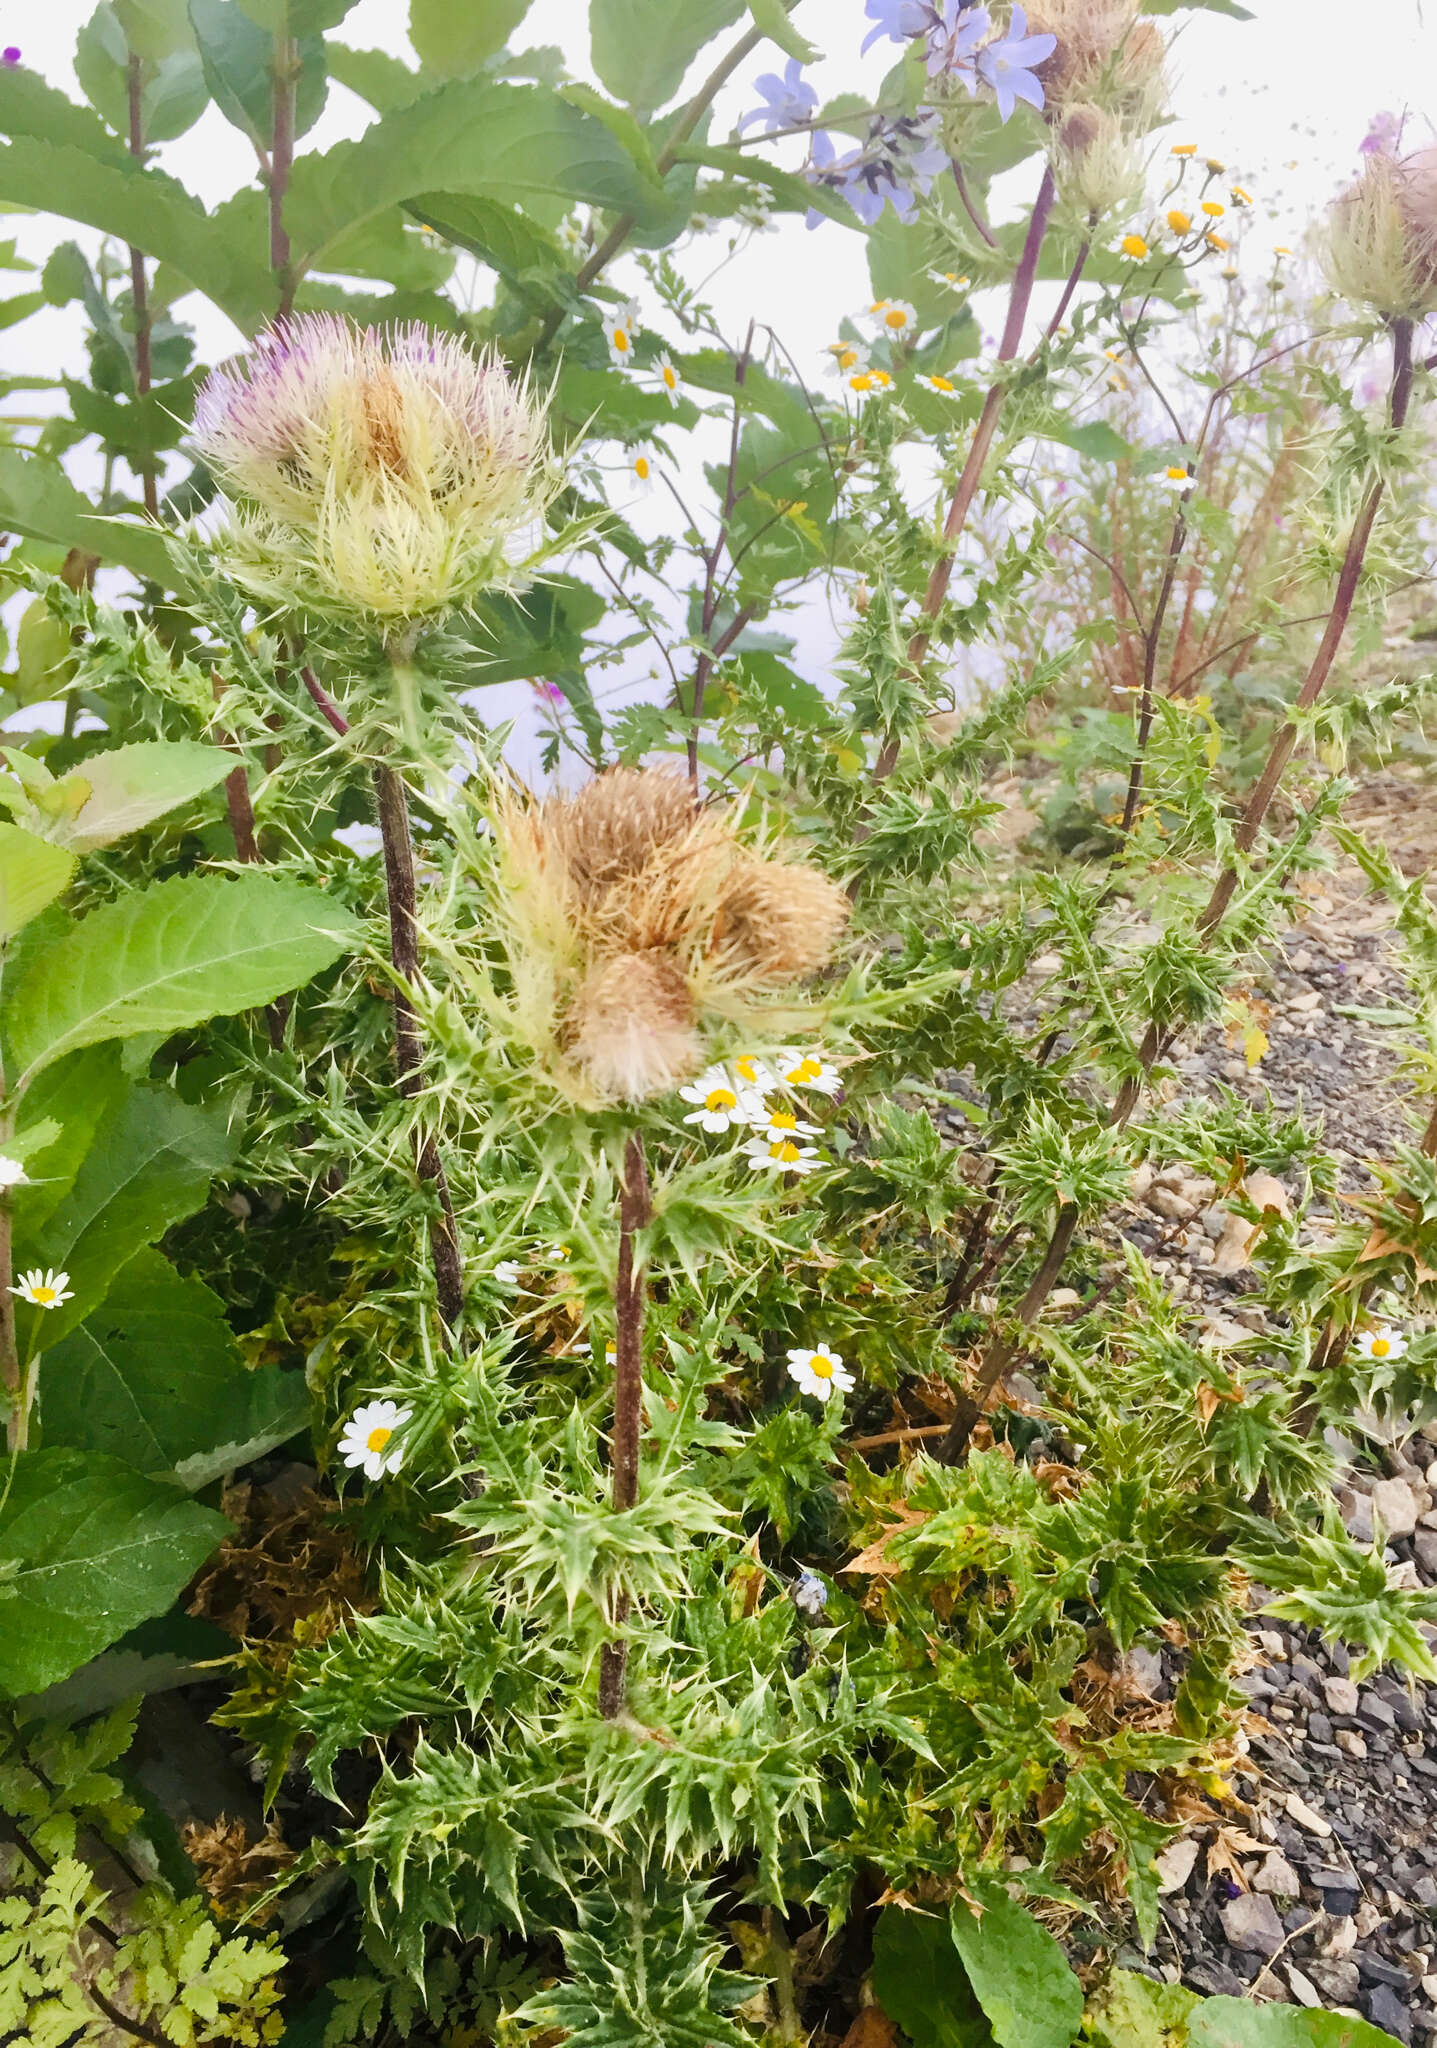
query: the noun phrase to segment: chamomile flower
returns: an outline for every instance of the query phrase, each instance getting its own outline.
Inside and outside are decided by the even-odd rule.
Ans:
[[[1122,256],[1132,261],[1144,261],[1151,255],[1150,245],[1144,237],[1136,233],[1128,233],[1119,238],[1111,247],[1112,253]]]
[[[918,324],[914,307],[907,302],[896,300],[878,301],[870,310],[870,316],[879,331],[892,338],[908,336],[915,332]]]
[[[1240,208],[1252,206],[1253,202],[1251,195],[1243,188],[1239,186],[1230,187],[1230,197],[1232,204]]]
[[[660,386],[672,406],[678,406],[681,390],[681,381],[678,372],[668,352],[658,355],[654,366],[659,380]]]
[[[376,1481],[398,1470],[403,1460],[402,1447],[391,1451],[388,1447],[397,1430],[412,1418],[413,1408],[399,1406],[393,1400],[384,1399],[362,1405],[350,1419],[341,1435],[337,1448],[345,1466],[362,1468],[366,1477]]]
[[[0,1192],[27,1183],[28,1177],[22,1163],[4,1155],[0,1155]]]
[[[1186,212],[1175,208],[1167,210],[1166,217],[1167,225],[1171,231],[1180,236],[1186,236],[1192,229],[1192,216]]]
[[[829,373],[842,377],[861,373],[869,367],[869,355],[866,347],[856,342],[841,340],[827,345],[826,353],[831,357]]]
[[[582,256],[586,249],[586,241],[582,225],[576,215],[569,215],[561,222],[556,231],[556,238],[567,253],[573,256]]]
[[[641,445],[627,450],[626,460],[629,473],[640,492],[648,492],[652,487],[655,474],[655,460],[653,451],[648,445]]]
[[[635,301],[627,301],[611,313],[606,323],[605,330],[611,361],[618,368],[632,367],[634,346],[638,323],[638,309]]]
[[[765,1135],[751,1138],[742,1149],[752,1171],[805,1174],[820,1170],[824,1163],[814,1146],[801,1144],[784,1132],[771,1137]]]
[[[1209,231],[1204,237],[1205,245],[1219,253],[1225,253],[1230,249],[1231,245],[1227,239],[1215,232]]]
[[[1157,480],[1162,488],[1176,492],[1185,492],[1195,483],[1195,477],[1186,465],[1170,464],[1157,474]]]
[[[950,379],[938,373],[921,375],[917,380],[920,384],[942,396],[953,398],[961,396],[958,386]]]
[[[960,274],[944,271],[930,270],[927,277],[936,284],[946,285],[958,292],[970,286],[972,281],[968,274]]]
[[[35,1307],[47,1310],[56,1308],[72,1298],[68,1272],[35,1268],[20,1275],[18,1282],[10,1287],[10,1292]]]
[[[1181,159],[1193,158],[1196,154],[1196,144],[1186,143],[1173,146],[1170,151],[1171,156]]]
[[[751,1119],[753,1126],[771,1140],[813,1138],[822,1135],[821,1128],[798,1118],[794,1111],[776,1110],[760,1105],[759,1113]]]
[[[1407,1340],[1401,1333],[1390,1326],[1382,1325],[1375,1329],[1362,1332],[1357,1338],[1356,1347],[1360,1357],[1375,1363],[1393,1362],[1401,1358],[1407,1350]]]
[[[1215,220],[1223,217],[1227,209],[1219,202],[1211,200],[1206,200],[1201,203],[1200,211],[1210,219]]]
[[[710,1066],[695,1082],[678,1090],[681,1099],[697,1106],[682,1119],[685,1124],[694,1125],[713,1135],[732,1129],[751,1127],[763,1108],[757,1095],[739,1086],[723,1065]]]
[[[841,1356],[825,1344],[814,1348],[793,1348],[787,1352],[789,1374],[797,1383],[802,1391],[825,1403],[834,1392],[843,1393],[851,1390],[855,1384],[854,1376],[843,1364]]]
[[[754,1090],[761,1096],[776,1087],[776,1078],[770,1066],[763,1060],[753,1055],[739,1055],[731,1061],[733,1073],[745,1089]]]
[[[805,1054],[795,1048],[786,1048],[779,1055],[776,1063],[778,1079],[789,1086],[807,1088],[831,1096],[837,1095],[842,1087],[841,1077],[836,1068],[824,1060],[821,1054]]]
[[[492,1271],[492,1277],[497,1284],[504,1287],[517,1287],[521,1285],[524,1268],[520,1262],[512,1260],[498,1261]]]
[[[890,390],[893,382],[891,375],[884,370],[870,367],[848,378],[847,385],[849,390],[862,397],[880,395]]]

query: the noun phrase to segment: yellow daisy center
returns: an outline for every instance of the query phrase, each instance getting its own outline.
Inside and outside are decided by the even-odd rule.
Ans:
[[[859,360],[859,351],[850,345],[840,347],[837,351],[837,357],[840,367],[846,370],[852,368]]]
[[[956,388],[952,381],[938,374],[934,374],[928,380],[933,388],[941,392],[949,394],[953,393]]]
[[[1183,466],[1169,466],[1166,471],[1167,478],[1174,481],[1181,480],[1186,481],[1189,473]]]
[[[1174,145],[1170,153],[1175,157],[1186,158],[1194,157],[1196,150],[1196,145],[1190,144]]]
[[[821,1064],[812,1058],[804,1058],[787,1074],[786,1079],[791,1082],[801,1082],[816,1079],[821,1075]]]
[[[798,1146],[790,1139],[784,1139],[770,1144],[769,1156],[773,1159],[786,1163],[796,1162],[801,1156]]]
[[[873,314],[881,313],[887,310],[891,302],[884,300],[880,300],[872,303],[869,310]]]
[[[678,379],[675,370],[670,366],[664,366],[662,370],[662,378],[665,385],[670,391],[676,389]]]
[[[393,1429],[383,1426],[377,1426],[368,1432],[365,1441],[366,1449],[373,1453],[382,1452],[392,1437]]]
[[[1135,234],[1130,234],[1123,237],[1120,246],[1122,253],[1134,259],[1143,259],[1149,254],[1148,245],[1142,237]]]
[[[903,309],[895,307],[885,312],[883,324],[891,329],[900,330],[908,324],[908,315]]]
[[[871,375],[866,373],[862,373],[850,378],[850,388],[856,392],[865,393],[874,388],[874,381]]]
[[[1213,219],[1220,218],[1226,210],[1221,203],[1209,200],[1202,202],[1201,210],[1204,214]]]
[[[1226,252],[1231,245],[1225,238],[1218,234],[1210,232],[1205,236],[1206,244],[1219,252]]]
[[[877,388],[884,388],[891,384],[892,380],[887,371],[875,370],[870,373],[870,380]]]
[[[753,1082],[757,1079],[756,1062],[751,1056],[742,1056],[735,1063],[736,1071],[743,1080]]]
[[[615,329],[613,336],[613,346],[622,353],[630,348],[630,337],[625,329]]]
[[[816,1376],[822,1379],[830,1379],[833,1374],[833,1364],[828,1358],[821,1355],[814,1355],[809,1362],[811,1372]]]
[[[650,474],[650,464],[647,457],[639,456],[634,463],[634,471],[639,480],[647,481]]]
[[[716,1087],[709,1092],[705,1099],[705,1109],[710,1111],[729,1110],[736,1106],[737,1098],[732,1091],[724,1087]]]
[[[31,1288],[31,1299],[36,1305],[51,1306],[56,1301],[58,1290],[52,1287],[41,1285],[37,1285]]]
[[[1176,233],[1185,234],[1191,229],[1191,216],[1180,210],[1174,209],[1168,211],[1166,218],[1169,227]]]
[[[1379,1358],[1387,1357],[1391,1350],[1391,1341],[1386,1337],[1374,1337],[1371,1346],[1371,1356]]]
[[[770,1125],[772,1129],[780,1130],[795,1131],[797,1121],[796,1116],[791,1113],[777,1112],[770,1115]]]

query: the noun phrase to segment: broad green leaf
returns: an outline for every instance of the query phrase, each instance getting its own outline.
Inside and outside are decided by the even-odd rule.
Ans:
[[[126,146],[96,114],[48,84],[40,74],[26,65],[4,67],[0,72],[0,135],[30,139],[81,150],[96,160],[126,172],[135,171]],[[119,37],[119,47],[123,49],[123,37],[108,9],[101,9],[101,15],[107,17],[111,34]]]
[[[889,1906],[880,1914],[874,1936],[873,1989],[883,2010],[906,2034],[915,2048],[993,2048],[994,2036],[970,1986],[945,1919]]]
[[[32,919],[66,887],[75,869],[75,855],[11,823],[0,822],[0,940],[8,939]]]
[[[26,1696],[20,1706],[21,1718],[71,1722],[105,1712],[127,1701],[196,1681],[204,1664],[233,1654],[234,1640],[212,1624],[177,1610],[136,1625],[109,1649],[42,1693]]]
[[[129,60],[132,48],[141,58],[141,129],[147,143],[173,139],[193,126],[208,105],[209,96],[199,58],[188,37],[160,55],[141,50],[128,39],[118,11],[124,0],[116,0],[116,5],[101,4],[77,38],[74,62],[77,79],[91,104],[120,136],[129,134]]]
[[[295,252],[306,267],[315,267],[341,235],[380,212],[435,190],[437,175],[448,193],[473,193],[500,205],[527,205],[550,198],[567,207],[577,201],[638,215],[664,203],[662,189],[647,182],[605,126],[544,87],[481,80],[452,80],[373,124],[359,139],[301,158],[295,166],[286,215]],[[220,215],[242,224],[241,202],[230,202]]]
[[[1188,2021],[1201,1999],[1181,1985],[1159,1984],[1136,1972],[1117,1970],[1092,2002],[1085,2020],[1084,2039],[1094,2044],[1094,2048],[1188,2048]]]
[[[569,276],[572,266],[556,239],[519,208],[469,195],[425,193],[406,203],[406,211],[417,221],[431,226],[446,240],[473,253],[503,275],[515,281],[534,274]]]
[[[300,40],[308,36],[319,35],[340,24],[357,0],[242,0],[245,11],[254,22],[274,35],[287,35]]]
[[[164,1611],[231,1528],[223,1517],[176,1494],[172,1485],[150,1480],[115,1460],[56,1448],[23,1453],[15,1463],[0,1511],[0,1693],[13,1697],[36,1692],[63,1679],[140,1622]]]
[[[17,1234],[34,1239],[46,1220],[67,1196],[98,1128],[130,1085],[111,1049],[91,1046],[48,1069],[20,1101],[17,1129],[27,1140],[35,1130],[59,1131],[40,1146],[30,1144],[24,1157],[32,1180],[14,1193]]]
[[[181,1277],[158,1252],[145,1250],[125,1265],[100,1308],[45,1353],[41,1383],[45,1442],[112,1455],[135,1469],[155,1475],[177,1474],[190,1492],[289,1438],[308,1418],[309,1398],[302,1374],[248,1368],[228,1327],[221,1302],[199,1279]]]
[[[74,424],[81,433],[96,435],[108,448],[142,465],[145,459],[178,447],[192,418],[194,393],[200,376],[198,371],[169,381],[133,398],[114,396],[68,378],[64,380]]]
[[[1027,1912],[996,1887],[984,1893],[982,1915],[973,1912],[960,1898],[953,1902],[950,1918],[951,1932],[973,1990],[991,2026],[998,2048],[1070,2048],[1082,2026],[1084,1999],[1081,1986],[1056,1939]]]
[[[502,48],[527,12],[532,0],[467,0],[461,5],[454,0],[410,0],[409,39],[425,68],[440,77],[470,76],[490,57]]]
[[[56,463],[11,447],[0,447],[0,527],[69,549],[73,546],[130,569],[136,575],[172,586],[176,578],[161,531],[119,519],[101,518]],[[0,150],[0,166],[6,154]]]
[[[192,45],[184,0],[112,0],[113,10],[130,49],[147,61],[159,62]]]
[[[1133,454],[1132,445],[1105,422],[1097,421],[1081,424],[1059,421],[1048,425],[1041,430],[1040,437],[1074,449],[1091,459],[1105,462],[1118,461]]]
[[[783,0],[748,0],[749,11],[755,24],[767,38],[776,43],[789,55],[797,58],[803,63],[813,62],[820,53],[804,39],[793,23]]]
[[[706,43],[745,14],[744,0],[685,0],[681,7],[668,0],[591,0],[589,12],[592,66],[603,85],[625,103],[648,112],[663,106],[678,92],[690,65]]]
[[[47,810],[37,807],[27,822],[36,835],[80,854],[95,850],[143,827],[223,781],[235,766],[234,756],[224,750],[194,742],[139,742],[93,755],[53,785],[53,793],[47,791]]]
[[[426,81],[400,59],[380,50],[359,50],[330,40],[325,46],[327,65],[330,77],[358,95],[380,114],[390,113],[414,101],[426,90]]]
[[[16,1264],[68,1271],[73,1299],[44,1313],[36,1337],[48,1349],[101,1304],[117,1274],[142,1250],[203,1205],[214,1175],[230,1163],[237,1144],[226,1111],[188,1104],[171,1089],[142,1082],[118,1096],[98,1126],[67,1194],[37,1230],[22,1209],[17,1216]]]
[[[58,696],[75,673],[76,659],[72,635],[41,597],[36,598],[23,610],[16,632],[16,665],[13,688],[21,704],[28,705]]]
[[[1188,2039],[1191,2048],[1394,2048],[1394,2037],[1362,2019],[1285,2005],[1258,2006],[1240,1999],[1218,1996],[1201,2001],[1190,2017]]]
[[[227,879],[209,874],[164,881],[97,909],[36,961],[7,998],[13,1058],[30,1077],[74,1048],[119,1036],[175,1031],[213,1017],[264,1004],[306,982],[354,943],[359,929],[348,913],[302,885],[254,873]]]
[[[189,16],[209,91],[224,117],[267,151],[273,140],[274,37],[250,18],[238,0],[189,0]],[[323,40],[314,35],[299,45],[299,71],[295,91],[295,135],[304,135],[323,111],[328,90]]]

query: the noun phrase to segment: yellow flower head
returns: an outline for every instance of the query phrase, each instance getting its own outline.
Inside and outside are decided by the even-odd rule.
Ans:
[[[1192,224],[1191,216],[1187,213],[1178,209],[1170,209],[1166,215],[1167,225],[1173,232],[1179,235],[1185,235],[1191,230]]]
[[[1147,258],[1150,253],[1149,245],[1143,237],[1135,233],[1130,233],[1123,236],[1118,243],[1118,252],[1131,259],[1139,261]]]
[[[1251,206],[1253,202],[1250,194],[1243,187],[1235,186],[1230,189],[1230,199],[1235,206],[1242,207]]]
[[[1173,146],[1170,152],[1173,156],[1182,159],[1193,158],[1196,153],[1196,144],[1187,143]]]
[[[1208,200],[1201,202],[1201,212],[1211,219],[1221,218],[1225,214],[1226,208],[1219,202]]]
[[[1217,252],[1226,252],[1230,247],[1229,241],[1214,231],[1209,231],[1204,238],[1206,245]]]

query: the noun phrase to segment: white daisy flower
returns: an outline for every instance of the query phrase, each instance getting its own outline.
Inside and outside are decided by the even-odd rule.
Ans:
[[[0,1155],[0,1192],[27,1183],[28,1177],[22,1163],[4,1155]]]
[[[777,1077],[788,1086],[807,1088],[834,1097],[841,1089],[842,1081],[837,1069],[823,1059],[822,1054],[805,1054],[796,1048],[786,1048],[777,1056]]]
[[[561,222],[556,230],[556,238],[568,254],[575,256],[583,255],[587,247],[583,228],[577,215],[570,215]]]
[[[748,1140],[743,1149],[751,1170],[807,1174],[820,1169],[824,1163],[813,1145],[802,1145],[785,1133],[775,1137],[757,1136]]]
[[[812,1349],[798,1348],[788,1350],[788,1372],[803,1392],[825,1403],[833,1392],[845,1393],[855,1386],[854,1375],[843,1366],[841,1356],[824,1344]]]
[[[72,1298],[68,1272],[36,1268],[22,1274],[17,1282],[8,1291],[38,1308],[53,1309]]]
[[[889,338],[908,337],[915,332],[918,324],[915,309],[910,303],[899,300],[878,300],[870,307],[868,317],[879,331]]]
[[[930,270],[927,274],[930,280],[936,284],[949,286],[956,291],[960,291],[968,287],[972,281],[970,275],[934,270]]]
[[[376,1481],[397,1470],[403,1461],[403,1449],[387,1450],[396,1430],[413,1417],[412,1407],[399,1407],[392,1399],[382,1399],[360,1406],[350,1419],[340,1437],[337,1448],[346,1468],[362,1467],[366,1477]]]
[[[950,379],[938,373],[920,375],[917,379],[918,383],[940,395],[951,398],[957,398],[962,395],[958,385]]]
[[[679,1090],[680,1099],[698,1106],[683,1118],[684,1124],[695,1125],[712,1135],[750,1125],[755,1121],[755,1112],[760,1106],[752,1091],[740,1085],[722,1064],[707,1069],[697,1081]]]
[[[777,1084],[776,1077],[768,1063],[753,1055],[739,1055],[731,1061],[733,1073],[745,1089],[752,1090],[761,1096],[772,1090]]]
[[[628,449],[626,459],[629,473],[640,491],[647,493],[652,487],[655,474],[655,459],[653,450],[647,444]]]
[[[800,1120],[794,1112],[764,1107],[760,1117],[754,1119],[754,1128],[761,1130],[770,1140],[820,1137],[822,1128]]]
[[[1362,1332],[1356,1340],[1356,1347],[1360,1357],[1373,1362],[1389,1362],[1398,1360],[1404,1355],[1408,1347],[1406,1338],[1398,1331],[1389,1326],[1383,1325],[1375,1329]]]
[[[878,368],[868,367],[850,376],[845,380],[848,390],[861,397],[870,397],[884,394],[892,389],[893,379],[887,371]]]
[[[521,1283],[524,1268],[519,1261],[503,1260],[496,1263],[492,1275],[495,1282],[504,1287],[518,1287]]]
[[[616,367],[632,367],[634,344],[638,326],[638,309],[635,301],[628,301],[612,312],[606,321],[605,332],[611,360]]]
[[[869,368],[870,358],[866,346],[854,341],[841,340],[827,345],[825,352],[830,358],[829,373],[841,378],[861,373]]]
[[[1195,485],[1196,477],[1185,464],[1170,464],[1157,474],[1157,480],[1162,488],[1175,492],[1186,492]]]
[[[1112,253],[1123,257],[1131,261],[1144,261],[1152,254],[1149,241],[1143,236],[1134,232],[1129,232],[1119,237],[1109,246]]]
[[[668,353],[664,352],[656,358],[655,366],[661,386],[671,405],[677,406],[681,393],[681,382],[679,374]]]

